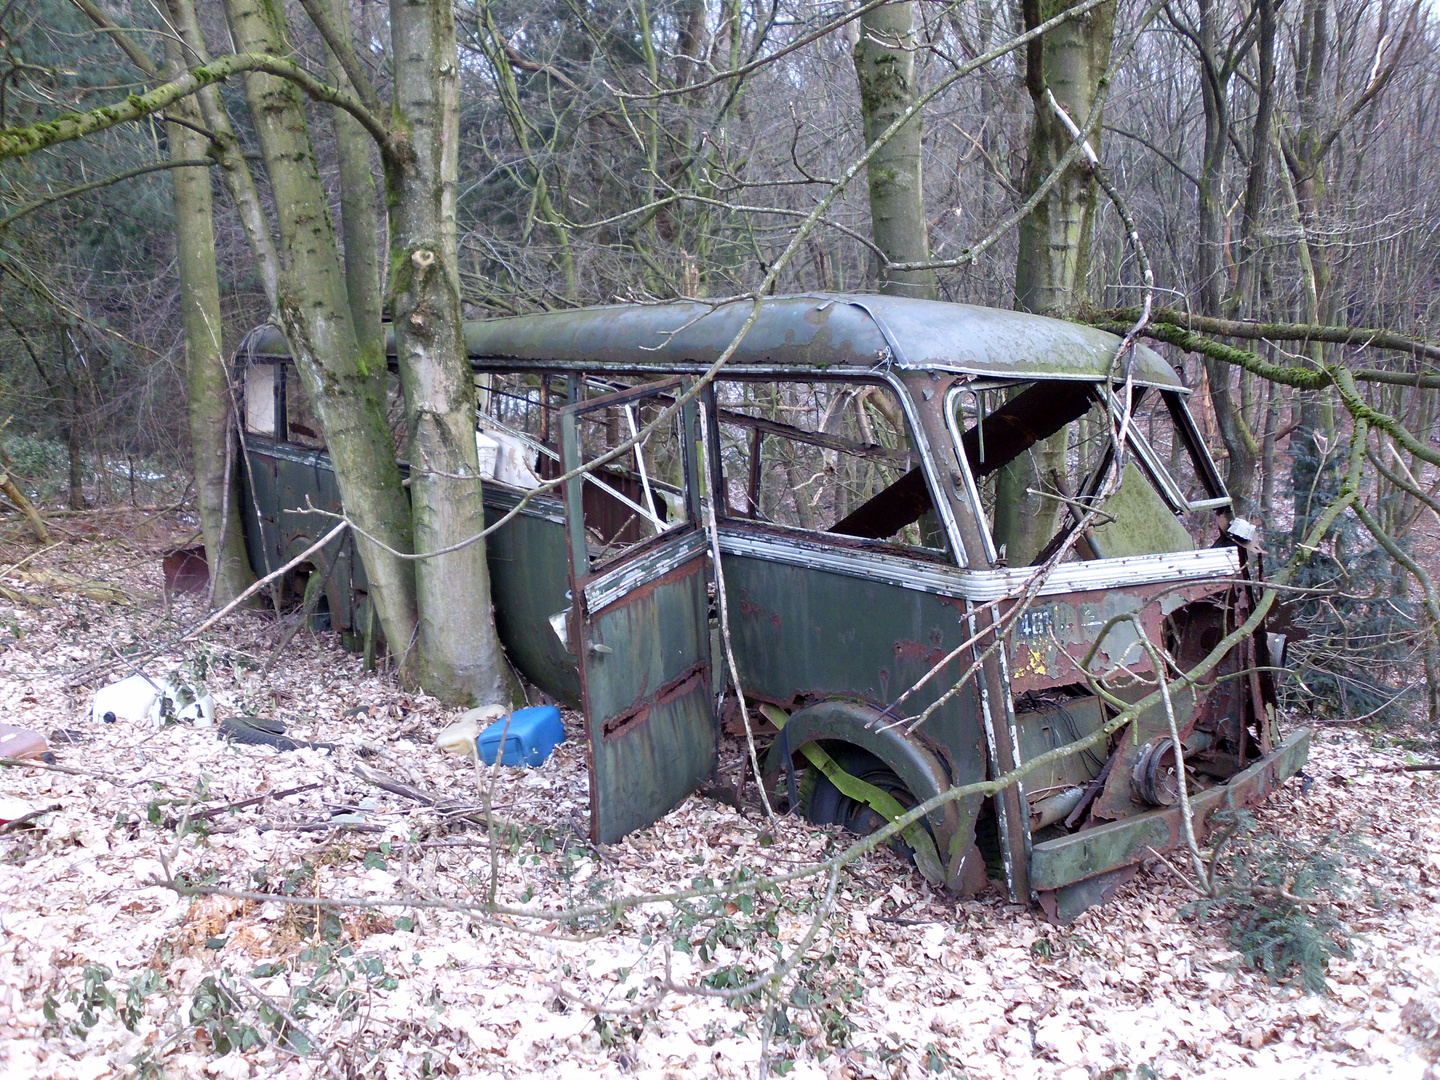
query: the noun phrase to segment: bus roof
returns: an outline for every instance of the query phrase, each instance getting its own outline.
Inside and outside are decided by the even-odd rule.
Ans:
[[[1031,379],[1056,378],[1103,381],[1110,376],[1119,337],[1087,326],[1010,310],[882,295],[810,293],[764,299],[760,315],[729,361],[729,370],[785,368],[851,374],[881,370],[954,372],[980,377]],[[687,301],[591,307],[468,322],[465,327],[466,349],[477,371],[512,365],[604,368],[654,374],[692,373],[712,365],[750,316],[752,301],[744,300],[715,304]],[[1129,364],[1136,383],[1183,390],[1174,369],[1155,351],[1137,342]],[[253,355],[287,355],[279,333],[255,335]]]

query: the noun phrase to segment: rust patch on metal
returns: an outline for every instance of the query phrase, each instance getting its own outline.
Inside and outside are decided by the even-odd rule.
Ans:
[[[1086,677],[1080,666],[1097,636],[1113,617],[1130,612],[1137,614],[1148,639],[1159,643],[1167,614],[1180,606],[1217,592],[1215,583],[1201,583],[1184,587],[1168,586],[1158,590],[1111,589],[1061,594],[1033,603],[1011,626],[1010,673],[1012,694],[1070,685]],[[1111,627],[1092,661],[1097,674],[1123,665],[1136,673],[1154,670],[1149,654],[1138,647],[1133,627]]]
[[[603,723],[601,733],[603,738],[616,738],[646,722],[655,706],[665,704],[689,695],[705,678],[705,665],[702,661],[661,687],[651,699],[643,699],[630,709],[611,718]]]
[[[924,664],[927,669],[936,666],[944,659],[946,652],[938,647],[927,647],[924,643],[908,640],[902,640],[895,642],[893,649],[897,663],[910,662],[919,662]]]
[[[742,590],[739,605],[739,613],[744,617],[767,619],[778,632],[782,627],[782,621],[778,612],[768,609],[751,599],[747,590]]]

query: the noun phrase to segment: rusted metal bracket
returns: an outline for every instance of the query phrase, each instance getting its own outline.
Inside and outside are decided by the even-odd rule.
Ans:
[[[1032,855],[1031,880],[1036,891],[1057,890],[1142,860],[1152,853],[1164,853],[1182,842],[1182,817],[1178,806],[1131,816],[1068,836],[1035,844]],[[1232,778],[1230,782],[1193,794],[1190,800],[1196,835],[1203,835],[1208,829],[1211,815],[1232,800],[1236,807],[1252,806],[1264,800],[1304,764],[1312,732],[1307,728],[1292,733],[1275,751]]]

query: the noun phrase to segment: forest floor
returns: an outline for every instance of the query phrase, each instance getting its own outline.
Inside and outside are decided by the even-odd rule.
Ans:
[[[130,673],[118,654],[145,651],[179,635],[200,613],[195,597],[162,602],[159,555],[194,531],[188,521],[137,516],[61,526],[70,539],[25,564],[34,577],[0,576],[22,599],[0,600],[0,721],[74,737],[54,746],[61,771],[33,766],[0,768],[0,797],[43,813],[0,834],[0,1066],[10,1077],[102,1077],[747,1076],[850,1077],[1089,1078],[1219,1076],[1437,1077],[1440,1042],[1440,774],[1392,771],[1408,753],[1352,726],[1320,727],[1307,769],[1311,784],[1293,780],[1256,814],[1260,829],[1315,846],[1333,832],[1356,832],[1367,846],[1346,863],[1355,888],[1338,910],[1354,935],[1351,956],[1331,961],[1321,994],[1240,968],[1223,917],[1187,918],[1194,893],[1161,862],[1064,930],[993,892],[965,902],[931,888],[898,856],[883,850],[847,868],[827,911],[822,881],[795,881],[731,904],[655,902],[609,920],[573,909],[736,876],[780,873],[839,849],[840,838],[788,817],[769,826],[762,816],[694,796],[649,829],[600,851],[585,840],[588,780],[577,724],[546,766],[490,776],[496,831],[456,815],[481,803],[473,768],[434,749],[433,738],[457,713],[371,673],[330,634],[299,633],[267,676],[260,671],[287,627],[270,612],[244,612],[144,665],[157,678],[181,663],[205,677],[220,717],[246,713],[283,719],[296,737],[335,744],[335,752],[246,747],[217,740],[215,727],[95,722],[89,712],[95,689]],[[785,980],[786,1009],[762,999],[714,997],[789,957],[819,919],[813,940]],[[462,809],[428,806],[373,784],[376,774],[453,799]],[[491,888],[499,904],[557,913],[523,922],[478,911]],[[72,590],[81,580],[123,588],[137,603],[92,599]],[[164,880],[252,896],[184,896]],[[31,552],[12,542],[0,566]]]

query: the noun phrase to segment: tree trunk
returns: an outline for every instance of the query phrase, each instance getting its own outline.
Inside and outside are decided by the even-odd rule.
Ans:
[[[452,8],[439,0],[393,0],[391,11],[396,111],[405,118],[412,152],[407,161],[390,163],[393,307],[397,347],[411,441],[411,497],[416,554],[435,551],[471,538],[484,529],[484,515],[475,436],[474,385],[465,350],[458,268],[456,201],[458,137],[458,61]],[[415,577],[419,611],[418,642],[421,684],[445,700],[511,704],[519,690],[506,664],[494,625],[484,539],[455,551],[416,562]]]
[[[1048,104],[1047,88],[1078,125],[1085,126],[1109,63],[1115,6],[1107,3],[1055,28],[1028,46],[1026,80],[1032,100],[1033,116],[1025,176],[1025,195],[1033,193],[1053,170],[1071,144],[1071,136]],[[1086,285],[1096,188],[1083,163],[1074,162],[1030,216],[1020,222],[1016,277],[1016,307],[1021,310],[1059,317],[1075,315],[1088,301]],[[1022,455],[997,473],[996,543],[1005,546],[1008,565],[1028,565],[1058,530],[1062,503],[1028,494],[1026,489],[1053,490],[1053,474],[1065,472],[1066,436],[1062,431]],[[1074,5],[1069,0],[1024,0],[1027,30]],[[1093,144],[1098,150],[1098,128]]]
[[[1226,316],[1233,319],[1242,317],[1255,302],[1255,289],[1258,278],[1258,249],[1259,219],[1267,194],[1274,108],[1276,16],[1276,0],[1256,0],[1258,19],[1256,46],[1258,83],[1255,90],[1256,96],[1255,114],[1250,141],[1250,161],[1247,177],[1234,291],[1228,303]]]
[[[386,422],[384,398],[376,389],[375,360],[365,358],[353,319],[338,248],[299,91],[289,81],[255,73],[245,79],[245,92],[274,194],[279,235],[278,311],[291,353],[321,421],[346,512],[361,530],[398,552],[411,549],[410,515]],[[371,595],[391,650],[405,672],[416,668],[412,642],[417,622],[414,573],[409,562],[394,557],[362,534],[355,539],[367,571]],[[258,0],[227,0],[225,11],[239,51],[283,55],[289,51],[281,9]]]
[[[1026,80],[1032,100],[1033,116],[1025,176],[1026,197],[1040,186],[1070,146],[1071,136],[1046,102],[1047,87],[1076,123],[1084,127],[1108,66],[1113,32],[1114,4],[1103,4],[1079,18],[1062,24],[1028,46]],[[1020,223],[1016,281],[1016,306],[1021,310],[1064,317],[1075,313],[1087,302],[1086,287],[1096,188],[1083,162],[1076,161],[1030,215]],[[1067,0],[1024,0],[1027,30],[1075,5]],[[1099,128],[1091,143],[1099,152]]]
[[[1202,313],[1215,316],[1222,315],[1223,279],[1222,254],[1228,222],[1222,203],[1226,157],[1229,143],[1228,81],[1231,75],[1217,56],[1220,14],[1216,0],[1199,0],[1198,44],[1204,132],[1198,187],[1198,238],[1195,263],[1199,308]],[[1208,375],[1209,395],[1227,457],[1227,486],[1232,497],[1234,512],[1240,516],[1249,513],[1259,447],[1237,403],[1233,388],[1237,373],[1226,363],[1207,357],[1202,358]]]
[[[371,140],[359,122],[346,110],[333,106],[331,113],[337,152],[346,289],[356,333],[362,347],[365,366],[372,371],[383,399],[386,362],[383,317],[382,263],[379,236],[379,212],[371,160]],[[341,0],[328,0],[328,18],[337,35],[348,45],[352,40],[349,6]],[[332,85],[349,88],[349,81],[337,57],[326,47],[327,73]]]
[[[200,89],[196,97],[204,124],[212,136],[211,148],[219,162],[222,180],[238,214],[275,320],[279,320],[279,258],[253,177],[217,87],[212,85]],[[209,62],[209,54],[197,21],[193,0],[169,0],[171,17],[186,49],[186,56],[192,64]]]
[[[905,124],[869,161],[867,173],[874,242],[889,262],[923,262],[929,259],[928,230],[922,187],[922,123],[918,114]],[[859,38],[853,53],[859,86],[864,137],[868,146],[915,102],[913,2],[904,0],[874,9],[861,17]],[[881,293],[933,299],[937,295],[934,270],[887,270],[883,265],[878,269]]]
[[[71,365],[69,331],[63,324],[58,327],[57,334],[60,348],[62,411],[65,423],[68,470],[68,507],[72,510],[86,509],[83,487],[83,455],[80,426],[80,390]]]
[[[1295,82],[1299,121],[1294,140],[1287,190],[1298,235],[1297,248],[1301,263],[1306,322],[1318,324],[1332,316],[1329,253],[1324,243],[1311,243],[1312,230],[1324,205],[1327,185],[1321,149],[1326,66],[1329,50],[1328,6],[1326,0],[1306,0],[1301,15]],[[1292,536],[1297,543],[1334,494],[1336,463],[1330,452],[1334,431],[1333,405],[1327,391],[1298,393],[1299,423],[1290,440],[1294,510]],[[1311,342],[1308,351],[1316,366],[1325,365],[1328,349],[1323,343]]]
[[[186,381],[188,414],[196,494],[210,576],[212,602],[221,606],[240,594],[255,579],[246,553],[239,511],[239,470],[233,467],[232,423],[227,367],[221,339],[222,316],[213,229],[211,179],[207,169],[185,168],[171,170],[181,310],[186,342]],[[204,158],[208,140],[193,129],[177,123],[167,124],[170,155],[175,160]],[[184,68],[180,42],[165,38],[170,73],[177,76]],[[199,109],[188,99],[170,111],[193,124],[200,124]],[[227,477],[227,456],[232,463]]]

